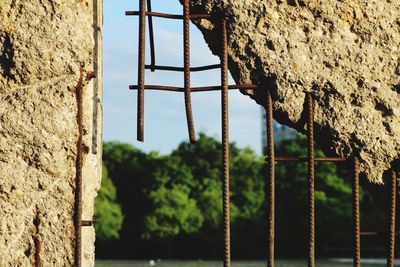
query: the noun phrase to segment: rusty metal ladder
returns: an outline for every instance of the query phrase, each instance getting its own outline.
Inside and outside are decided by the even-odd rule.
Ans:
[[[138,90],[137,131],[137,140],[144,142],[144,102],[145,90],[157,90],[177,92],[183,92],[184,96],[190,143],[195,143],[195,135],[191,103],[191,92],[221,91],[222,120],[222,137],[223,209],[224,253],[223,266],[227,267],[231,266],[230,233],[230,208],[229,165],[228,90],[235,89],[245,89],[264,90],[266,99],[267,151],[268,177],[266,182],[268,187],[268,231],[267,266],[273,267],[275,263],[274,251],[275,247],[275,162],[308,162],[308,267],[316,267],[315,258],[315,202],[314,198],[315,162],[347,162],[353,164],[353,205],[354,267],[361,266],[361,260],[360,237],[364,234],[360,232],[359,161],[357,157],[350,159],[339,157],[315,157],[314,148],[314,101],[311,93],[306,93],[307,119],[307,140],[308,154],[306,158],[275,156],[274,147],[273,114],[273,101],[269,89],[253,84],[244,84],[228,85],[228,51],[227,18],[222,15],[214,16],[207,14],[190,14],[190,0],[184,0],[183,7],[183,15],[160,13],[151,11],[151,0],[139,0],[139,11],[126,11],[127,16],[139,16],[138,84],[128,87],[132,90]],[[153,25],[152,17],[179,20],[183,20],[184,67],[161,66],[155,64],[155,55]],[[190,55],[190,21],[204,19],[217,21],[220,28],[220,41],[221,49],[220,64],[191,68]],[[158,70],[184,72],[184,87],[176,87],[160,85],[145,85],[145,72],[146,68],[152,71]],[[387,266],[393,267],[395,254],[396,174],[394,170],[392,172],[391,197],[389,221],[388,251]],[[221,85],[201,87],[191,87],[190,78],[191,72],[207,70],[221,68]],[[145,47],[146,17],[148,17],[151,61],[150,65],[145,65]],[[363,233],[368,236],[371,233]]]

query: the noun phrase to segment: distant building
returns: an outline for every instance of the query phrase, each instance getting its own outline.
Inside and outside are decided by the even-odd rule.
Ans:
[[[279,146],[283,140],[295,138],[297,134],[296,130],[295,130],[291,128],[280,124],[275,121],[274,121],[273,125],[274,133],[274,137],[275,147],[279,147]],[[261,123],[262,135],[261,133],[262,139],[262,151],[264,151],[264,153],[267,146],[267,137],[266,116],[266,112],[264,108],[261,108]]]

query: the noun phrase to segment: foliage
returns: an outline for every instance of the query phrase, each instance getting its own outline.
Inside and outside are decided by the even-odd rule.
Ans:
[[[98,239],[104,241],[119,238],[119,232],[122,227],[123,217],[120,205],[116,201],[116,189],[112,181],[109,177],[106,168],[103,164],[102,173],[102,180],[101,187],[98,193],[98,195],[95,201],[95,217],[99,222],[95,224],[96,234]]]
[[[220,256],[222,210],[221,143],[213,138],[201,133],[196,144],[182,143],[169,155],[163,156],[156,152],[145,153],[130,145],[117,142],[108,142],[104,144],[103,160],[117,189],[116,196],[121,206],[124,219],[118,244],[119,257],[139,258],[143,257],[216,258]],[[248,148],[238,148],[233,142],[230,146],[231,211],[232,253],[240,258],[259,258],[265,255],[266,215],[265,182],[267,178],[264,159]],[[351,176],[344,166],[331,163],[316,163],[315,191],[317,250],[322,247],[344,245],[351,246]],[[300,248],[306,248],[307,222],[307,164],[303,163],[284,164],[280,163],[276,165],[276,222],[277,254],[284,256],[303,256],[307,253]],[[284,141],[276,151],[277,155],[299,156],[303,158],[307,154],[305,138],[300,136],[295,139]],[[376,221],[376,225],[383,224],[379,212],[372,215],[362,214],[365,221]],[[371,209],[372,201],[369,194],[363,193],[361,198],[366,199],[364,209]],[[323,152],[317,149],[316,156],[323,156]]]
[[[185,166],[191,171],[193,180],[191,190],[191,195],[199,201],[199,206],[203,211],[205,224],[214,227],[219,227],[221,222],[222,205],[221,202],[222,195],[221,168],[222,161],[220,153],[221,149],[221,143],[214,139],[200,132],[199,140],[194,144],[183,143],[175,150],[172,152],[171,157],[175,159],[180,166]],[[245,218],[249,219],[258,214],[263,203],[264,195],[263,182],[260,178],[261,171],[263,164],[262,160],[250,148],[239,149],[234,143],[230,145],[230,154],[231,162],[230,167],[231,189],[231,220],[234,221],[238,218]]]
[[[316,217],[316,230],[318,247],[326,246],[350,244],[351,238],[351,197],[352,191],[349,179],[345,180],[337,175],[337,166],[333,163],[327,163],[316,163],[315,172],[315,195]],[[306,163],[286,163],[277,165],[277,201],[277,224],[279,234],[282,234],[280,246],[286,246],[293,250],[305,247],[306,236],[308,232],[307,202],[308,200],[308,168]],[[277,150],[277,155],[283,155],[303,157],[307,156],[307,149],[306,138],[299,136],[295,139],[289,140],[285,140]],[[316,156],[323,157],[322,151],[316,150]],[[303,256],[305,251],[298,250]]]
[[[188,187],[177,185],[173,185],[171,189],[169,189],[163,186],[150,193],[150,199],[153,201],[155,208],[144,218],[145,222],[145,233],[143,234],[144,238],[150,239],[151,237],[162,238],[177,236],[180,232],[189,233],[197,232],[202,224],[203,218],[201,211],[197,206],[196,200],[190,199],[188,195],[189,191]]]

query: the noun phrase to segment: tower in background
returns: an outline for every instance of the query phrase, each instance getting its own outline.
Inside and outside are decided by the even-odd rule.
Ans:
[[[274,133],[274,140],[275,146],[279,147],[279,146],[283,140],[296,138],[297,131],[291,128],[280,124],[275,121],[274,121],[273,125]],[[267,138],[266,117],[266,112],[264,108],[261,108],[261,126],[262,134],[261,132],[262,144],[262,150],[265,155],[267,144]]]

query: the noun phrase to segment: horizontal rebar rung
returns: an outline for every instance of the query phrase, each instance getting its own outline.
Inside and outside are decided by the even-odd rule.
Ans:
[[[305,157],[285,157],[279,156],[281,157],[276,157],[275,160],[279,162],[306,162],[309,160]],[[340,157],[316,157],[315,160],[317,162],[346,162],[347,160],[346,158]]]
[[[173,71],[184,72],[184,68],[182,67],[167,66],[155,65],[145,65],[145,68],[148,69],[152,70],[156,70]],[[209,65],[197,67],[191,67],[190,70],[192,72],[204,71],[207,70],[216,69],[220,68],[220,64],[215,64],[213,65]]]
[[[98,222],[95,220],[90,220],[88,221],[81,221],[81,226],[92,226],[96,223]]]
[[[184,18],[184,16],[183,15],[171,14],[156,12],[146,12],[145,15],[147,16],[164,18],[169,19],[176,19],[183,20]],[[211,19],[211,15],[207,14],[191,14],[190,17],[191,20],[202,19]],[[130,16],[136,16],[140,15],[139,11],[127,11],[126,10],[125,15]]]
[[[156,90],[167,91],[180,92],[184,92],[184,88],[182,87],[165,86],[159,85],[145,85],[145,89],[148,90]],[[206,86],[204,87],[192,87],[190,91],[194,92],[218,91],[221,90],[222,86]],[[260,88],[256,85],[250,84],[239,84],[237,85],[232,85],[228,86],[229,91],[230,90],[239,89],[256,89]],[[139,86],[135,85],[131,85],[130,87],[129,85],[129,89],[133,90],[137,90]]]

